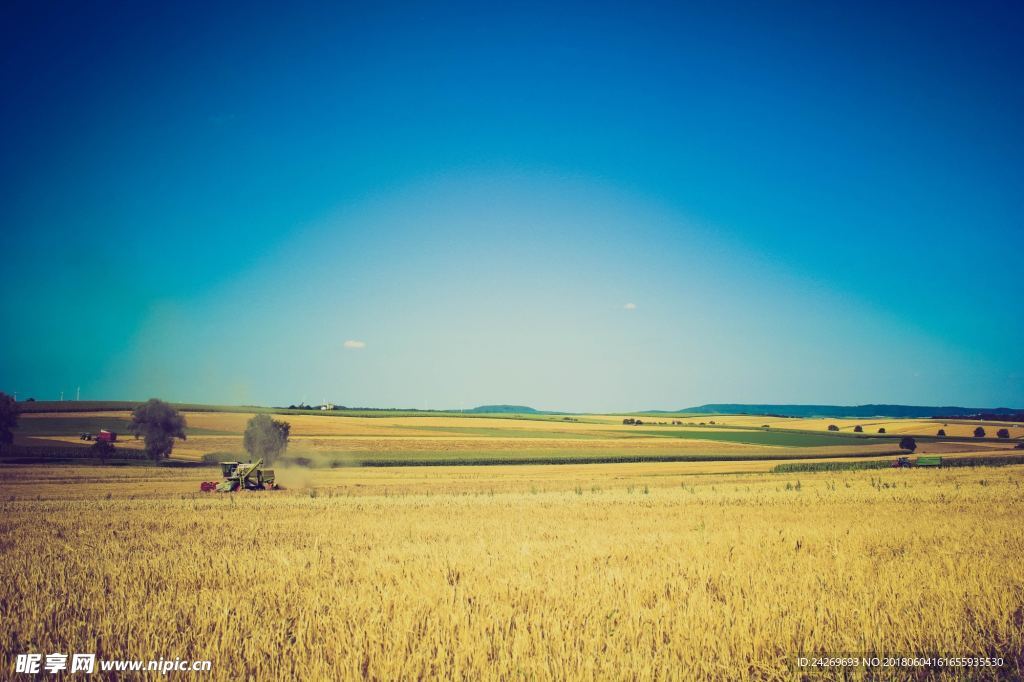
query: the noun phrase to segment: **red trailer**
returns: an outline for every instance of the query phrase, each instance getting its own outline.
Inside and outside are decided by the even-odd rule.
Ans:
[[[107,430],[101,430],[94,440],[112,443],[116,442],[117,438],[117,433]]]

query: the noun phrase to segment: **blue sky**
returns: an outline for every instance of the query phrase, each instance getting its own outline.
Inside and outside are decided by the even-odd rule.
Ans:
[[[0,390],[48,400],[81,387],[83,398],[164,398],[195,402],[282,404],[331,400],[348,405],[453,407],[502,402],[571,410],[674,408],[707,402],[899,403],[1024,407],[1020,259],[1024,239],[1024,121],[1022,10],[1011,3],[961,5],[860,3],[516,4],[294,4],[289,7],[24,2],[0,8],[0,218],[5,286],[0,305]]]

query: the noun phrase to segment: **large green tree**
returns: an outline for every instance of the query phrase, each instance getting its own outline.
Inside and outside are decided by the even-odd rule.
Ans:
[[[132,415],[130,430],[134,435],[143,437],[145,444],[145,448],[151,459],[158,460],[168,457],[172,451],[175,438],[185,440],[186,421],[183,415],[166,402],[153,398],[135,408]]]
[[[257,414],[249,420],[243,437],[244,447],[253,459],[263,459],[266,464],[270,464],[285,451],[290,433],[290,423],[283,421],[278,421],[265,414]]]
[[[13,398],[5,393],[0,392],[0,445],[10,445],[13,441],[13,435],[12,430],[17,427],[18,417],[20,411],[16,402]]]

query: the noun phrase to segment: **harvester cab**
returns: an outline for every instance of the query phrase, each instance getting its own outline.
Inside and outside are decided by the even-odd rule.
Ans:
[[[244,490],[265,490],[277,488],[274,470],[264,468],[262,459],[255,462],[221,462],[221,467],[223,479],[221,482],[205,482],[201,484],[201,490],[205,492],[232,492]]]

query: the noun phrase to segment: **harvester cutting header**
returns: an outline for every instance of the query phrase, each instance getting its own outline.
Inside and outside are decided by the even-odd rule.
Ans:
[[[209,481],[201,483],[200,489],[204,492],[228,492],[278,489],[274,471],[263,467],[263,458],[253,462],[222,462],[220,466],[224,480],[220,482]]]

